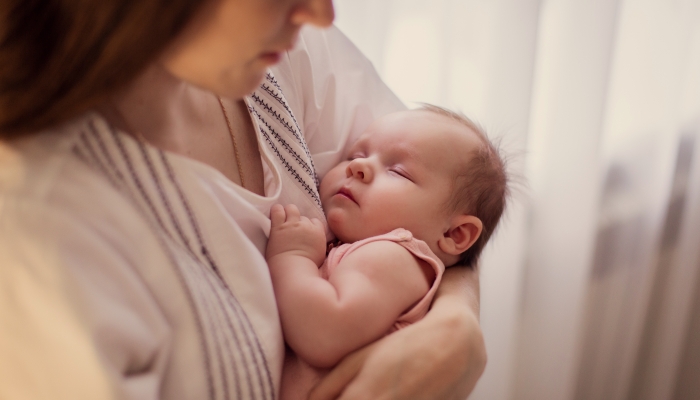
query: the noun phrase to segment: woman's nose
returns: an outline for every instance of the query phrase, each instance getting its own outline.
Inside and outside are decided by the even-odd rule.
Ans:
[[[346,173],[347,177],[353,177],[363,182],[368,183],[372,180],[373,176],[372,170],[368,163],[365,159],[354,159],[356,160],[351,160],[346,169]]]
[[[322,27],[327,27],[331,25],[334,19],[334,9],[332,0],[300,0],[299,2],[292,11],[291,18],[292,23],[300,26],[306,24],[311,24]]]

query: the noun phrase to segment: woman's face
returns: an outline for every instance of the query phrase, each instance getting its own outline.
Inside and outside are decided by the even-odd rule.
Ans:
[[[253,91],[262,80],[267,68],[277,62],[284,51],[292,47],[302,25],[308,23],[320,26],[329,26],[334,18],[332,0],[211,0],[191,21],[182,34],[177,37],[164,53],[162,62],[167,70],[177,77],[226,97],[239,98]]]

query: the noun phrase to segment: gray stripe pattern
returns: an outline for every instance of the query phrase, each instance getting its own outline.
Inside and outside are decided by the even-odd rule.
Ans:
[[[319,208],[322,213],[322,207],[318,191],[319,181],[309,149],[303,137],[303,133],[294,116],[282,92],[281,88],[272,74],[268,72],[264,81],[257,90],[249,96],[249,112],[256,121],[264,139],[262,145],[266,145],[277,157],[284,166],[292,181],[296,183],[298,188],[306,194]]]
[[[173,266],[189,296],[192,308],[197,314],[201,345],[205,361],[209,399],[274,399],[274,386],[269,367],[260,342],[249,319],[231,289],[222,278],[219,269],[219,262],[215,260],[203,238],[201,225],[165,153],[159,150],[130,139],[112,130],[99,128],[92,122],[82,134],[73,151],[77,159],[88,164],[135,204],[151,225],[171,258]]]

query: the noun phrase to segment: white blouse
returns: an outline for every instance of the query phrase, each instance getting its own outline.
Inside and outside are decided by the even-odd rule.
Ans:
[[[207,165],[148,146],[112,128],[97,113],[88,114],[60,128],[8,143],[0,143],[0,399],[274,399],[278,391],[284,348],[272,287],[263,254],[269,230],[269,207],[276,203],[295,203],[306,216],[323,217],[317,190],[318,179],[340,160],[346,146],[376,117],[405,107],[381,81],[371,65],[337,29],[321,30],[305,28],[297,45],[246,100],[257,133],[265,176],[265,197],[244,190]]]

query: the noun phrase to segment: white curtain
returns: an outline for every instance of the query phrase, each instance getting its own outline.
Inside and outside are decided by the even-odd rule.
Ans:
[[[526,185],[518,184],[503,224],[482,258],[482,320],[489,358],[487,369],[470,399],[700,399],[699,387],[689,378],[700,374],[695,358],[700,357],[700,331],[699,259],[700,233],[700,0],[336,0],[337,25],[367,54],[390,87],[406,102],[421,101],[458,109],[480,122],[493,137],[502,137],[504,150],[512,155],[511,170],[525,177]]]

